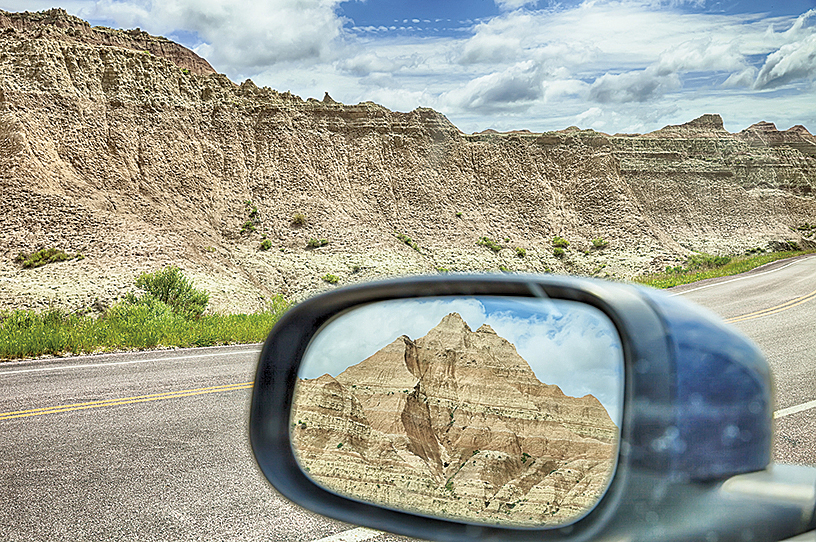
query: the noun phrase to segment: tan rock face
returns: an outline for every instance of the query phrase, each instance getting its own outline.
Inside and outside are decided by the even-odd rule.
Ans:
[[[575,128],[541,134],[527,132],[463,134],[441,114],[425,108],[401,114],[369,102],[348,106],[329,98],[306,100],[247,82],[237,85],[205,66],[182,46],[139,32],[96,28],[57,9],[42,13],[0,14],[0,309],[60,307],[71,310],[121,297],[138,273],[174,263],[210,292],[215,311],[253,311],[278,292],[296,300],[331,286],[320,278],[329,273],[340,277],[340,284],[437,270],[554,272],[625,278],[678,264],[692,251],[736,253],[786,240],[816,246],[795,227],[816,221],[816,140],[801,126],[781,132],[762,124],[732,135],[716,114],[644,135],[611,135]],[[25,271],[12,262],[16,254],[48,247],[86,255],[85,259]],[[564,236],[571,244],[563,259],[553,256],[552,236]],[[496,252],[476,243],[485,235],[503,247]],[[255,232],[241,231],[255,206]],[[311,238],[328,240],[323,248],[306,248]],[[609,243],[602,251],[591,245],[600,236]],[[396,235],[410,236],[418,248],[406,245]],[[303,223],[292,222],[297,212],[307,217]],[[259,250],[264,236],[273,247]]]
[[[63,9],[55,8],[42,12],[11,13],[0,10],[0,30],[13,34],[17,32],[20,37],[55,40],[92,45],[113,46],[152,54],[170,61],[180,68],[199,75],[216,73],[207,61],[188,49],[163,37],[153,36],[138,29],[124,31],[103,27],[92,27],[85,21],[69,14]]]
[[[607,487],[616,460],[618,429],[598,400],[590,395],[580,398],[566,397],[557,386],[541,383],[513,345],[485,325],[473,332],[457,313],[451,313],[422,338],[399,337],[378,352],[336,376],[299,381],[292,418],[292,437],[302,467],[321,484],[342,494],[394,508],[485,522],[527,525],[564,523],[586,512],[594,506]]]

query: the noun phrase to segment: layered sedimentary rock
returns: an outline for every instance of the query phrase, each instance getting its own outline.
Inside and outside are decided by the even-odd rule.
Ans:
[[[575,128],[541,134],[526,132],[463,134],[441,114],[427,108],[401,114],[369,102],[346,106],[328,97],[306,100],[247,82],[238,85],[199,62],[193,53],[176,44],[138,32],[97,29],[58,10],[36,14],[0,14],[0,226],[0,308],[62,306],[71,310],[114,299],[132,287],[134,275],[168,264],[178,265],[210,292],[214,309],[247,311],[259,308],[272,293],[298,298],[330,286],[320,278],[331,273],[343,283],[386,276],[449,271],[549,271],[624,278],[678,264],[693,251],[723,254],[814,241],[795,227],[816,221],[814,137],[800,126],[781,132],[764,123],[734,134],[727,132],[717,114],[643,135],[611,135]],[[25,271],[12,262],[17,254],[53,246],[86,258]],[[556,234],[572,243],[562,258],[553,255],[552,240]],[[495,241],[496,251],[478,243],[483,236]],[[599,236],[609,243],[600,251],[591,242]],[[309,247],[310,239],[327,240],[321,247]]]
[[[615,459],[618,430],[599,401],[591,395],[579,398],[565,396],[557,386],[541,383],[513,345],[485,325],[473,332],[457,313],[449,314],[425,336],[415,340],[403,335],[378,352],[334,377],[328,375],[298,382],[293,417],[293,440],[302,465],[319,483],[341,493],[393,507],[435,515],[447,515],[489,523],[556,524],[570,520],[592,508],[607,487]]]

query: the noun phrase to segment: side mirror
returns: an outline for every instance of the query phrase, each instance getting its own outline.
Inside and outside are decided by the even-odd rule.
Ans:
[[[304,302],[286,313],[265,342],[255,381],[250,420],[251,444],[262,471],[280,493],[302,506],[343,521],[430,540],[523,540],[608,538],[638,540],[779,540],[813,529],[816,469],[788,467],[769,470],[771,439],[771,386],[767,362],[750,342],[701,309],[652,290],[621,284],[564,277],[487,277],[410,278],[339,289]],[[796,498],[778,499],[779,487],[788,489]]]

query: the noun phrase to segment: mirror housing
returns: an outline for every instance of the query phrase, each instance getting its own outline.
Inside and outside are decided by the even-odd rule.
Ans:
[[[684,504],[684,509],[706,502],[695,514],[704,516],[713,503],[710,490],[720,481],[738,474],[761,470],[770,463],[771,433],[771,386],[768,365],[754,345],[706,311],[653,290],[617,283],[556,276],[471,276],[417,277],[345,287],[310,299],[291,309],[278,322],[264,345],[256,376],[250,414],[250,441],[261,470],[280,493],[300,505],[339,520],[416,537],[437,540],[508,540],[585,539],[604,533],[629,533],[640,523],[644,534],[654,527],[654,514],[688,522],[669,513],[682,495],[706,496]],[[623,345],[625,376],[621,439],[616,473],[605,495],[587,515],[566,526],[532,529],[473,524],[388,509],[335,494],[317,485],[300,469],[292,449],[289,419],[300,362],[313,336],[333,317],[353,307],[379,301],[440,296],[507,296],[562,299],[589,304],[605,313],[616,327]],[[754,509],[741,503],[736,514],[754,513],[756,518],[769,518],[764,528],[773,530],[772,538],[791,536],[804,529],[801,508],[767,506]],[[695,521],[698,529],[716,528]],[[732,539],[724,531],[718,540]]]

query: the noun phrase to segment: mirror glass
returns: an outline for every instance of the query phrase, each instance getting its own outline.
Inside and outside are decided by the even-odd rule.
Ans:
[[[335,317],[315,335],[302,361],[291,416],[292,443],[301,468],[318,484],[341,495],[393,509],[472,522],[521,526],[564,525],[582,517],[598,503],[613,475],[617,457],[624,382],[622,344],[614,325],[601,310],[578,302],[534,298],[486,296],[423,298],[379,302],[355,308]]]

